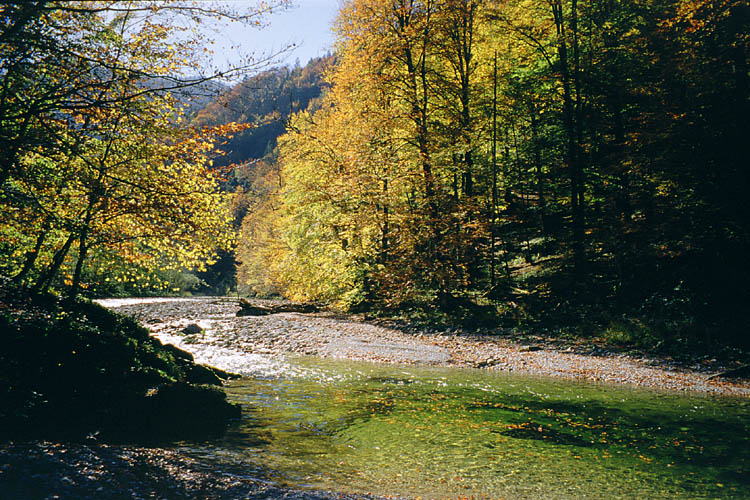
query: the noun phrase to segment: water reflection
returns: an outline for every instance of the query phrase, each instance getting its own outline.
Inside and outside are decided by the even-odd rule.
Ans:
[[[244,473],[252,472],[283,483],[349,492],[369,492],[437,498],[481,497],[506,498],[750,498],[750,410],[746,400],[694,396],[493,374],[469,370],[419,369],[299,358],[285,377],[237,380],[229,389],[232,399],[242,404],[246,415],[222,442],[192,450],[226,470]]]

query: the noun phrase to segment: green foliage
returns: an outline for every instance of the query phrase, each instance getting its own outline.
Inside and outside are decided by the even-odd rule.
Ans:
[[[234,238],[228,196],[219,192],[222,173],[211,165],[219,143],[250,126],[225,123],[215,126],[189,127],[185,125],[186,108],[190,106],[190,89],[208,89],[213,76],[179,79],[173,75],[196,73],[202,66],[199,35],[189,25],[205,18],[239,21],[257,26],[257,17],[287,2],[278,0],[239,13],[214,6],[198,9],[186,4],[155,2],[105,2],[100,4],[57,2],[28,2],[3,6],[0,27],[0,81],[4,91],[0,104],[0,208],[0,244],[4,249],[0,262],[3,274],[41,289],[69,287],[71,296],[100,284],[82,281],[93,256],[104,256],[140,269],[202,269],[215,260],[219,252],[231,250]],[[221,75],[230,77],[239,67]]]
[[[353,0],[341,6],[336,61],[327,78],[332,87],[313,110],[292,117],[278,147],[279,174],[258,183],[263,200],[245,218],[240,249],[240,281],[297,298],[324,300],[351,307],[431,309],[443,297],[488,299],[502,322],[552,330],[573,328],[642,347],[667,345],[672,338],[718,337],[729,343],[746,344],[749,340],[739,318],[748,300],[750,221],[745,195],[750,189],[744,133],[749,103],[747,6],[735,0],[720,5],[701,1],[587,2],[521,0],[509,2],[387,2],[379,0]],[[460,318],[476,313],[455,304],[440,306]]]
[[[606,329],[603,334],[605,341],[612,344],[630,346],[645,349],[650,349],[655,347],[658,341],[658,337],[653,330],[638,320],[632,320],[622,319],[624,320],[612,321]]]

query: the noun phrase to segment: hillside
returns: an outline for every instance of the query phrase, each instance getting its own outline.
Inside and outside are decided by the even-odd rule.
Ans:
[[[231,122],[252,123],[253,127],[238,134],[221,147],[225,155],[216,157],[213,164],[217,167],[233,166],[231,172],[223,188],[239,193],[234,209],[234,219],[237,227],[252,207],[258,208],[267,201],[269,193],[269,182],[278,177],[278,166],[272,157],[278,138],[286,132],[286,125],[292,113],[314,107],[328,86],[324,79],[326,71],[333,62],[334,56],[327,56],[313,59],[304,66],[274,68],[246,80],[214,99],[197,113],[191,124],[197,127],[220,125]],[[204,293],[223,294],[237,287],[235,254],[224,252],[217,263],[210,267],[207,272],[196,274],[205,284],[199,291]]]
[[[227,154],[215,159],[215,165],[224,166],[233,164],[240,165],[269,154],[275,147],[277,138],[285,132],[286,122],[291,113],[306,109],[314,100],[318,98],[327,86],[323,79],[327,67],[334,60],[331,55],[313,59],[304,66],[274,68],[249,78],[233,87],[210,102],[198,112],[192,121],[193,126],[204,126],[219,125],[235,121],[251,123],[254,127],[236,136],[221,149]]]

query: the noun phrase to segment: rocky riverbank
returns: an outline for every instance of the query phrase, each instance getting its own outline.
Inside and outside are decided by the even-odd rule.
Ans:
[[[750,393],[750,382],[746,379],[729,380],[711,379],[711,375],[732,366],[714,364],[678,365],[670,359],[650,359],[610,351],[595,343],[556,342],[538,337],[525,336],[509,331],[480,335],[459,331],[429,331],[405,325],[377,324],[356,316],[342,316],[329,313],[283,313],[260,316],[237,317],[238,299],[209,297],[181,299],[137,299],[100,301],[107,307],[135,318],[148,327],[152,336],[193,353],[197,362],[248,375],[272,376],[283,369],[283,357],[291,353],[381,362],[481,368],[487,370],[632,385],[655,388],[747,397]],[[109,499],[132,498],[183,499],[191,498],[220,499],[289,499],[293,500],[372,499],[369,495],[347,495],[326,491],[302,491],[284,488],[256,477],[249,478],[208,469],[192,458],[173,449],[103,444],[93,436],[83,443],[39,442],[8,442],[0,445],[0,496],[5,499]]]
[[[313,313],[283,313],[259,316],[236,317],[239,307],[237,299],[223,296],[179,299],[115,299],[102,301],[103,305],[136,318],[164,343],[172,343],[195,354],[197,361],[251,376],[257,368],[253,356],[262,355],[298,354],[381,362],[481,368],[495,371],[583,380],[602,383],[624,384],[651,388],[750,397],[750,379],[727,380],[710,376],[733,366],[714,363],[679,364],[669,358],[655,359],[611,351],[594,343],[559,342],[506,330],[481,335],[460,331],[430,331],[402,325],[377,324],[354,315],[341,316],[329,312]],[[266,301],[258,300],[257,305],[269,305]]]
[[[324,491],[303,491],[281,488],[270,483],[206,469],[193,459],[173,450],[99,444],[65,444],[49,442],[20,444],[8,443],[0,445],[0,498],[7,500],[56,499],[87,500],[157,499],[266,500],[278,499],[293,500],[337,500],[374,499],[366,495],[345,495]]]

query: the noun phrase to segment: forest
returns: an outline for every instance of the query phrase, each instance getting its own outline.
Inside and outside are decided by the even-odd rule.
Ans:
[[[299,300],[332,302],[349,309],[404,312],[433,321],[440,310],[472,327],[490,324],[522,325],[586,335],[605,330],[615,341],[652,347],[675,347],[716,342],[747,346],[745,323],[749,207],[745,197],[748,188],[747,153],[749,9],[745,2],[521,0],[505,1],[355,0],[346,3],[338,16],[335,58],[324,77],[330,88],[311,108],[293,114],[273,156],[278,168],[255,178],[263,193],[243,221],[238,248],[240,285],[258,294],[276,293]]]
[[[137,34],[127,33],[130,11],[108,18],[82,8],[47,8],[47,2],[19,3],[5,15],[2,28],[2,174],[0,235],[2,275],[37,289],[95,296],[180,293],[188,289],[270,296],[323,303],[345,310],[479,328],[519,326],[558,335],[607,334],[615,341],[651,348],[717,344],[748,346],[744,317],[749,243],[747,148],[749,7],[742,1],[672,0],[625,1],[535,0],[349,0],[342,5],[335,26],[337,40],[334,53],[302,67],[269,69],[228,88],[211,78],[172,79],[173,71],[202,75],[194,41],[171,42],[178,23],[148,22]]]
[[[412,498],[750,498],[750,338],[747,327],[750,232],[750,126],[750,5],[744,0],[341,0],[333,27],[336,41],[328,54],[291,65],[243,46],[231,59],[214,39],[236,25],[263,33],[278,13],[309,2],[286,0],[207,2],[200,0],[0,1],[0,495],[4,498],[291,498],[305,500]]]

